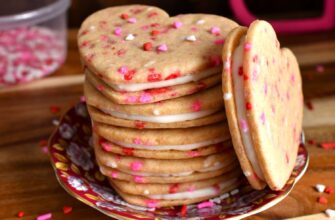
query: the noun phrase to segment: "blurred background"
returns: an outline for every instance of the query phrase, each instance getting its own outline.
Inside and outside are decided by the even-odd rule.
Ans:
[[[160,7],[165,10],[171,15],[186,13],[210,13],[219,15],[223,15],[227,17],[234,17],[228,3],[228,0],[208,0],[204,1],[200,0],[161,0],[159,1],[149,0],[86,0],[72,0],[72,4],[69,13],[69,27],[79,27],[82,21],[90,14],[102,8],[119,5],[132,4],[146,4]],[[265,19],[280,19],[284,18],[291,19],[311,17],[317,17],[322,14],[323,0],[282,0],[278,1],[258,0],[245,0],[246,4],[250,11],[260,18]]]

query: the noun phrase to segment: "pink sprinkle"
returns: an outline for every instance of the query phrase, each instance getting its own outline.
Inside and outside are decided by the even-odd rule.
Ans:
[[[121,36],[122,34],[122,28],[118,27],[116,29],[115,27],[114,34],[117,36]]]
[[[131,170],[136,171],[138,171],[142,169],[143,165],[143,163],[138,161],[134,161],[136,162],[133,162],[130,164]]]
[[[193,185],[189,187],[188,187],[187,191],[189,192],[193,192],[195,190],[195,186]]]
[[[122,74],[123,75],[127,73],[128,71],[128,67],[126,66],[120,66],[122,67],[118,68],[118,73]]]
[[[157,207],[158,203],[156,200],[145,200],[146,206],[150,208],[153,208]]]
[[[260,117],[260,119],[263,125],[265,124],[265,119],[266,121],[265,114],[263,111]]]
[[[183,23],[179,21],[175,21],[173,24],[173,27],[177,29],[183,26]]]
[[[134,176],[134,181],[137,183],[144,183],[144,177],[140,176]]]
[[[215,26],[213,27],[212,27],[210,31],[211,33],[216,35],[220,33],[220,28]]]
[[[197,151],[189,151],[187,152],[188,156],[192,157],[196,157],[200,155],[201,154]]]
[[[142,93],[139,99],[140,102],[143,103],[147,103],[152,101],[152,97],[149,93],[143,92],[145,93]]]
[[[136,103],[137,101],[137,97],[135,96],[127,96],[126,100],[127,100],[128,103]]]
[[[107,41],[108,40],[108,36],[106,35],[101,35],[100,38],[102,41]]]
[[[252,47],[251,43],[245,43],[244,48],[245,51],[249,51]]]
[[[111,174],[112,178],[117,178],[118,176],[118,172],[116,171],[112,171]]]
[[[224,39],[218,39],[214,41],[214,44],[219,45],[223,45],[225,41]]]
[[[81,102],[85,103],[86,101],[86,97],[85,96],[81,96],[80,98],[80,102]]]
[[[196,112],[200,111],[201,109],[201,101],[199,100],[197,100],[193,102],[192,105],[192,110]]]
[[[102,91],[106,88],[104,86],[100,84],[100,85],[97,86],[97,90],[100,91]]]
[[[42,147],[42,151],[44,154],[48,154],[49,152],[48,148],[49,147],[46,146]]]
[[[137,19],[133,17],[134,18],[130,18],[126,21],[128,21],[128,23],[132,23],[133,24],[137,22]]]
[[[241,127],[243,132],[248,132],[248,125],[246,120],[242,119],[241,121],[240,119],[240,125]]]
[[[134,144],[138,144],[138,145],[142,144],[142,140],[138,137],[136,138],[134,138],[133,141]]]
[[[221,55],[214,55],[210,57],[210,59],[211,65],[215,67],[216,66],[220,66],[222,64],[222,60]]]
[[[109,152],[113,149],[112,148],[111,144],[110,144],[106,142],[102,142],[101,145],[101,146],[103,149],[104,150],[108,152]]]
[[[40,215],[35,219],[38,220],[47,220],[52,218],[52,213],[47,213],[45,214]]]
[[[162,44],[158,46],[157,49],[157,50],[161,52],[165,52],[169,49],[168,48],[166,44]]]
[[[319,73],[323,73],[325,70],[324,66],[322,65],[317,65],[316,67],[316,71]]]
[[[213,207],[214,206],[213,202],[209,201],[204,202],[200,203],[197,205],[198,209],[200,209],[209,207]]]

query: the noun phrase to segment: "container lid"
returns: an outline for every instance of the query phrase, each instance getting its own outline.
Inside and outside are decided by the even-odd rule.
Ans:
[[[51,2],[53,3],[47,4],[45,6],[45,0],[44,2],[44,6],[36,8],[35,10],[28,9],[27,11],[22,10],[22,12],[16,14],[10,15],[0,16],[0,29],[7,29],[14,28],[20,26],[28,26],[43,22],[53,18],[62,13],[66,11],[70,5],[70,0],[55,0]],[[41,4],[42,6],[42,1]]]

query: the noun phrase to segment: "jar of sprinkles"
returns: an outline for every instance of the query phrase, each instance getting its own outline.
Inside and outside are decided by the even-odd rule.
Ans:
[[[43,77],[52,73],[62,65],[66,56],[66,46],[67,42],[66,35],[67,31],[66,18],[66,11],[70,4],[70,0],[35,0],[31,1],[23,0],[17,0],[13,1],[8,1],[0,7],[0,88],[27,82]]]

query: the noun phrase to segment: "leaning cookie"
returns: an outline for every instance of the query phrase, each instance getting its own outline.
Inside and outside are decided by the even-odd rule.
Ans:
[[[86,69],[85,72],[86,79],[105,96],[113,102],[119,104],[134,104],[153,103],[165,100],[177,98],[183,96],[192,94],[206,89],[218,84],[221,82],[221,75],[219,74],[214,75],[198,81],[193,81],[185,84],[175,85],[164,87],[132,92],[123,91],[119,91],[115,90],[97,76]]]
[[[108,125],[112,125],[122,127],[142,129],[154,129],[177,128],[183,128],[196,127],[208,125],[223,121],[227,118],[224,110],[219,111],[210,115],[196,119],[176,122],[168,123],[163,123],[147,122],[136,120],[130,120],[118,118],[111,115],[107,114],[96,108],[88,105],[88,111],[93,121],[100,123],[104,123]]]
[[[129,171],[123,172],[117,169],[106,166],[98,163],[101,173],[106,176],[110,179],[114,179],[123,180],[129,182],[153,183],[176,183],[191,182],[198,181],[219,176],[233,170],[240,170],[240,168],[237,160],[228,163],[223,167],[217,170],[200,172],[196,171],[180,173],[163,174],[151,173],[141,173],[141,176],[134,174],[129,173]]]
[[[239,27],[233,30],[227,38],[223,50],[224,69],[223,74],[223,90],[227,117],[234,147],[245,175],[254,188],[261,189],[267,184],[272,190],[279,190],[284,186],[292,171],[296,160],[302,126],[302,97],[301,78],[298,64],[296,58],[290,50],[285,48],[281,49],[274,30],[266,21],[254,21],[249,28]]]

